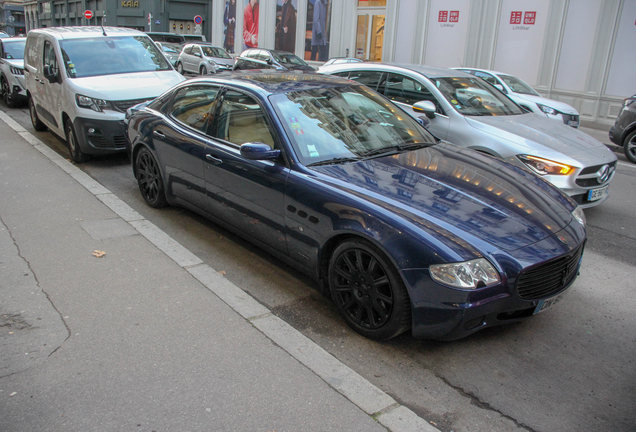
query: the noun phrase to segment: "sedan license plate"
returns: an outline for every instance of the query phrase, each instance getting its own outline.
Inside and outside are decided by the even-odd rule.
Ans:
[[[577,121],[572,120],[568,121],[568,126],[575,127],[575,128],[578,127],[579,123],[578,121]]]
[[[548,309],[552,307],[556,304],[561,301],[564,295],[564,293],[562,293],[554,297],[542,300],[540,300],[535,309],[534,313],[535,315]]]
[[[609,185],[607,185],[603,187],[602,188],[590,190],[588,193],[588,201],[595,201],[602,198],[604,196],[608,193]]]

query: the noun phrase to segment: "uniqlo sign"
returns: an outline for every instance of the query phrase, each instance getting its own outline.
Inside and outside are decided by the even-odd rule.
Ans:
[[[459,11],[450,11],[450,15],[449,22],[458,22],[459,18]]]
[[[535,24],[536,16],[536,12],[530,12],[526,11],[524,17],[524,24],[527,25],[533,25]]]
[[[438,21],[441,22],[447,22],[448,18],[448,11],[439,11],[439,16]]]
[[[511,13],[510,24],[521,24],[522,12],[520,11],[512,11]]]

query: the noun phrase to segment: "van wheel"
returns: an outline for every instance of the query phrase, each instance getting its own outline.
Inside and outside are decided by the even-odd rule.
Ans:
[[[85,159],[85,155],[82,151],[77,141],[75,132],[71,121],[68,118],[65,122],[65,131],[66,139],[70,154],[72,160],[76,163],[82,163]]]
[[[30,114],[31,121],[33,128],[37,131],[45,131],[47,128],[47,126],[39,120],[39,118],[37,114],[35,105],[31,97],[29,95],[28,103]]]
[[[178,62],[177,65],[177,71],[181,74],[183,75],[184,74],[184,70],[183,66],[181,62]]]
[[[208,73],[206,66],[202,65],[204,66],[201,66],[200,71],[200,75],[207,75]]]
[[[7,107],[12,108],[16,106],[15,98],[13,98],[12,94],[7,81],[5,77],[3,75],[1,84],[2,86],[2,92],[5,103],[6,103]]]

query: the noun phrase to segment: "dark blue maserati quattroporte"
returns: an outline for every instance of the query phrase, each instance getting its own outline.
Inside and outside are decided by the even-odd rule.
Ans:
[[[531,173],[485,155],[440,142],[406,113],[367,87],[340,78],[317,75],[263,71],[223,74],[183,82],[153,101],[133,107],[127,115],[129,150],[141,193],[149,206],[179,205],[198,212],[312,276],[333,301],[345,321],[360,334],[373,339],[388,339],[410,329],[415,337],[435,339],[457,339],[484,328],[533,316],[556,303],[577,278],[586,237],[584,214],[566,195]]]

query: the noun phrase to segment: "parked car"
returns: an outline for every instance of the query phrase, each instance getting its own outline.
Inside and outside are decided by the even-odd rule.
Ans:
[[[186,40],[184,36],[179,34],[167,32],[145,32],[153,41],[158,42],[164,42],[180,44],[185,44]]]
[[[155,42],[155,43],[163,53],[165,57],[169,60],[173,67],[177,68],[176,67],[180,54],[184,46],[177,44],[165,42]]]
[[[609,129],[609,137],[612,142],[623,147],[625,155],[629,161],[636,163],[636,95],[624,100],[622,109],[617,118],[614,125]]]
[[[257,60],[263,61],[277,70],[298,70],[310,72],[316,71],[313,67],[309,66],[305,61],[292,53],[284,51],[258,48],[252,48],[244,51],[240,54],[240,59]],[[247,68],[239,68],[243,70]]]
[[[140,31],[122,28],[92,26],[88,27],[58,27],[34,29],[28,33],[25,49],[25,82],[32,125],[38,132],[48,128],[58,136],[65,137],[71,157],[77,163],[82,162],[87,154],[105,154],[125,151],[124,117],[126,109],[143,101],[153,99],[185,78],[174,70],[150,38]]]
[[[207,43],[191,43],[184,46],[179,56],[176,67],[178,71],[182,74],[186,72],[195,73],[203,75],[225,71],[231,71],[234,65],[234,60],[223,48],[217,47]]]
[[[0,79],[3,99],[9,108],[15,107],[19,104],[26,101],[26,89],[24,79],[24,49],[27,38],[19,38],[10,38],[0,39]]]
[[[365,62],[327,66],[319,69],[321,73],[343,76],[369,86],[386,96],[423,124],[436,136],[459,146],[473,149],[507,161],[512,164],[530,170],[558,187],[574,199],[583,208],[599,205],[609,197],[609,186],[615,172],[617,158],[605,145],[578,130],[522,110],[517,104],[480,78],[456,70],[410,65],[401,66],[389,64]]]
[[[182,35],[184,38],[186,43],[201,42],[206,42],[206,39],[204,35],[188,34],[184,34]]]
[[[323,64],[323,66],[327,66],[333,64],[352,63],[363,62],[363,60],[358,58],[344,57],[333,57],[335,58],[330,58],[328,61]]]
[[[519,105],[528,110],[538,114],[543,115],[547,118],[556,120],[574,128],[578,128],[580,116],[578,111],[571,106],[565,103],[543,97],[529,85],[520,79],[514,76],[505,73],[481,69],[460,67],[454,69],[469,73],[483,79],[497,88]]]
[[[417,338],[456,339],[493,325],[522,320],[553,306],[577,277],[586,236],[584,214],[572,199],[528,171],[476,152],[439,141],[396,106],[364,85],[337,78],[303,73],[267,71],[215,75],[186,81],[153,101],[130,108],[127,115],[129,151],[141,194],[149,206],[179,205],[202,214],[314,278],[331,295],[341,316],[356,332],[373,339],[388,339],[410,329]]]
[[[7,33],[3,31],[0,31],[0,38],[10,38],[10,35]]]

